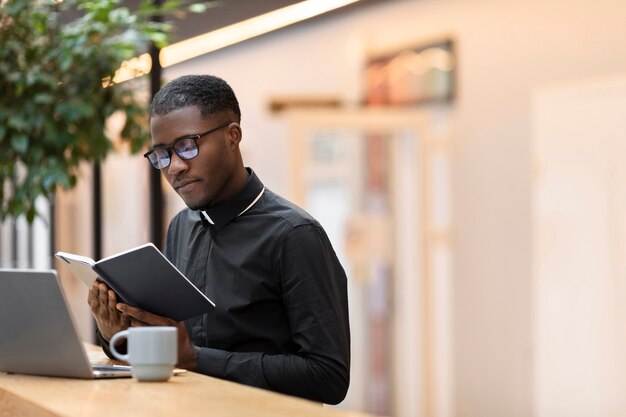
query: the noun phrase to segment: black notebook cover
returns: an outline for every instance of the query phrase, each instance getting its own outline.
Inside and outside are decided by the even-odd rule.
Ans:
[[[125,303],[135,306],[152,313],[180,321],[206,313],[214,309],[214,304],[187,279],[152,243],[106,258],[96,263],[93,269],[109,287],[117,293]]]

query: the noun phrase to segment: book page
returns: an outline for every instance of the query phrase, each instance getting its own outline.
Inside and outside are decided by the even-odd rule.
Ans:
[[[98,278],[98,274],[93,269],[94,261],[87,257],[62,252],[58,252],[54,255],[66,264],[75,276],[80,279],[83,283],[89,287],[91,287],[92,283]]]

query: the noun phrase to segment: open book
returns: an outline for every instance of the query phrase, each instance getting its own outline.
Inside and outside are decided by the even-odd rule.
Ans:
[[[206,313],[214,309],[214,303],[189,281],[152,243],[149,243],[106,258],[97,262],[87,257],[58,251],[54,256],[66,263],[74,274],[89,287],[98,279],[108,285],[119,297],[119,301],[135,306],[152,313],[180,321]]]

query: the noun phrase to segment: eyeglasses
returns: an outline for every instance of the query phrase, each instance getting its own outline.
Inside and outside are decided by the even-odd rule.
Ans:
[[[174,151],[178,157],[184,160],[192,159],[198,155],[199,151],[197,140],[204,136],[214,132],[229,125],[234,122],[228,122],[226,123],[199,134],[182,137],[176,140],[172,146],[157,146],[151,149],[147,152],[144,155],[155,169],[162,169],[167,168],[170,164],[172,151]]]

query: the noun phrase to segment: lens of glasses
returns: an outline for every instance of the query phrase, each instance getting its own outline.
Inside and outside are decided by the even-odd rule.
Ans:
[[[174,151],[181,159],[186,160],[194,158],[198,155],[198,148],[194,138],[184,138],[177,141],[172,147]],[[157,169],[163,169],[168,167],[171,162],[171,151],[167,148],[160,148],[158,147],[153,149],[148,153],[146,155],[153,167]]]
[[[152,150],[148,157],[149,160],[153,167],[157,169],[162,169],[167,167],[170,163],[170,156],[168,150],[159,148],[157,148]]]
[[[193,158],[198,155],[198,148],[194,139],[190,138],[185,138],[178,141],[174,144],[174,150],[178,156],[182,159],[189,159]]]

